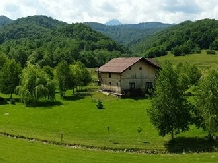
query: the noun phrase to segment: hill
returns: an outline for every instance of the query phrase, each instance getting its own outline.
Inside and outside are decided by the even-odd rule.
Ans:
[[[0,28],[3,26],[8,24],[12,22],[13,21],[5,16],[0,16]]]
[[[157,33],[156,34],[146,38],[134,47],[134,51],[138,52],[139,53],[144,53],[145,56],[150,57],[165,55],[167,54],[166,51],[171,51],[174,55],[178,56],[179,55],[183,55],[195,53],[199,53],[202,49],[205,49],[218,50],[218,21],[213,19],[202,19],[204,20],[193,21],[195,22],[190,21],[186,21],[161,31]]]
[[[2,27],[0,31],[0,52],[10,56],[18,61],[24,66],[27,61],[35,64],[36,63],[42,66],[48,65],[53,67],[57,65],[61,60],[65,60],[69,63],[76,61],[80,61],[84,63],[87,67],[96,67],[101,65],[110,59],[117,56],[121,56],[130,52],[125,48],[118,44],[110,38],[106,36],[99,32],[95,31],[88,26],[81,23],[69,24],[44,16],[28,16],[30,17],[22,18],[18,19]]]
[[[135,24],[123,24],[114,26],[110,26],[103,24],[92,22],[86,22],[85,24],[89,25],[91,28],[102,33],[116,41],[121,44],[129,47],[140,41],[141,39],[153,34],[166,28],[172,26],[172,24],[166,24],[158,22],[150,22]]]
[[[115,19],[111,19],[113,20],[110,20],[107,22],[106,23],[107,26],[112,26],[121,25],[122,24],[119,20]]]

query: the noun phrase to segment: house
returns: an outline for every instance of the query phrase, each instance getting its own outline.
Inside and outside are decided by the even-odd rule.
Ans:
[[[150,58],[136,57],[129,57],[127,58],[115,58],[111,60],[107,63],[99,68],[98,71],[99,77],[99,81],[101,85],[101,89],[105,91],[109,91],[114,93],[117,94],[122,95],[129,91],[140,89],[147,89],[151,88],[154,83],[157,71],[160,67],[155,60]]]

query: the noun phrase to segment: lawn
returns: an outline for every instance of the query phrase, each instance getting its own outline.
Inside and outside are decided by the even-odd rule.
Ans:
[[[9,104],[11,103],[0,105],[0,132],[4,132],[6,133],[44,140],[74,144],[99,147],[100,148],[128,149],[159,150],[166,150],[174,152],[181,152],[185,149],[190,149],[195,151],[200,149],[200,151],[204,148],[210,151],[214,146],[217,147],[217,144],[208,143],[205,137],[208,134],[201,129],[197,129],[193,126],[191,126],[190,131],[178,134],[174,145],[168,143],[170,139],[170,136],[160,137],[157,131],[150,122],[146,110],[151,106],[150,99],[122,99],[108,95],[104,95],[98,92],[92,93],[89,91],[96,89],[96,86],[92,86],[87,93],[77,92],[77,95],[72,95],[72,91],[67,91],[67,96],[64,101],[57,94],[56,98],[56,102],[52,104],[44,103],[37,107],[26,107],[18,101],[15,105]],[[195,64],[204,69],[210,67],[217,68],[218,59],[218,55],[207,55],[204,50],[201,54],[197,54],[178,57],[169,55],[156,59],[162,64],[166,59],[176,64],[180,62],[187,62]],[[104,109],[99,110],[96,106],[98,98],[103,102]],[[172,156],[168,158],[183,157],[179,155]],[[143,129],[140,133],[136,130],[139,128]],[[90,70],[94,76],[94,70]],[[1,96],[7,97],[5,94]],[[49,147],[47,150],[54,147]],[[63,137],[61,139],[61,133]],[[14,96],[16,98],[20,97]]]
[[[85,96],[81,94],[76,96],[68,96],[66,101],[64,101],[59,98],[60,104],[55,106],[37,107],[26,107],[20,103],[16,103],[16,105],[6,104],[8,105],[0,105],[0,131],[20,135],[24,135],[28,137],[33,137],[57,141],[60,141],[60,133],[63,132],[64,142],[89,145],[127,148],[154,148],[163,148],[163,144],[169,137],[163,138],[158,136],[157,132],[150,123],[145,110],[150,106],[150,101],[141,99],[137,100],[131,99],[121,99],[111,96],[103,95],[100,93],[95,93],[91,100],[91,96]],[[105,109],[99,110],[96,106],[96,99],[101,99]],[[142,128],[140,135],[137,131],[138,126]]]
[[[186,154],[158,154],[154,155],[131,153],[127,153],[121,152],[117,153],[105,151],[96,151],[81,149],[75,149],[66,147],[44,144],[35,142],[31,142],[24,140],[10,138],[0,137],[1,146],[0,151],[0,162],[3,163],[47,163],[52,163],[56,162],[61,163],[67,163],[71,162],[76,163],[109,163],[113,162],[126,163],[133,163],[131,162],[138,163],[148,162],[163,163],[175,163],[173,162],[182,163],[212,163],[217,162],[218,158],[218,153],[204,153],[196,154],[198,153]]]
[[[123,148],[145,149],[154,150],[152,149],[165,150],[173,147],[164,145],[170,140],[170,136],[162,137],[159,136],[157,131],[150,122],[146,110],[151,105],[149,99],[121,99],[113,96],[103,95],[102,93],[96,92],[92,96],[81,93],[71,97],[71,92],[67,92],[68,97],[64,100],[62,100],[57,95],[57,101],[54,106],[27,107],[17,101],[16,105],[8,104],[4,105],[0,105],[0,132],[4,132],[16,135],[21,135],[27,137],[60,142],[61,140],[61,133],[63,133],[63,142],[67,143],[99,147],[118,148]],[[197,136],[203,139],[208,134],[203,131],[194,127],[189,131],[180,135],[188,138],[192,138]],[[97,99],[100,99],[103,103],[104,109],[99,110],[96,106]],[[136,130],[140,127],[142,130],[140,133]],[[187,146],[184,148],[192,148]],[[189,140],[182,140],[182,142]]]

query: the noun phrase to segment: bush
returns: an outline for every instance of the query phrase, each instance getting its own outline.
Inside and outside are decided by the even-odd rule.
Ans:
[[[214,55],[216,54],[215,50],[207,50],[207,52],[206,50],[207,54]]]
[[[103,101],[98,100],[97,106],[96,104],[97,109],[104,109],[102,102]]]

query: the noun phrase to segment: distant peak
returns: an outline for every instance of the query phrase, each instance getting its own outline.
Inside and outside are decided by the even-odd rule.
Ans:
[[[110,21],[106,22],[106,25],[111,26],[115,26],[123,24],[118,20],[116,19],[111,19],[113,20],[108,20]]]

